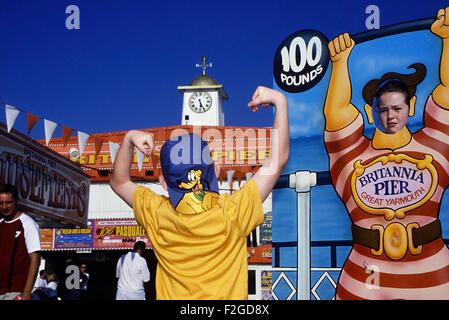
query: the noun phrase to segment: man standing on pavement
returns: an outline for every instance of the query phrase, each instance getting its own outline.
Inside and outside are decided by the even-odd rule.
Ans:
[[[39,226],[30,216],[18,211],[18,192],[17,188],[9,184],[2,184],[0,187],[0,211],[2,216],[0,223],[0,300],[27,300],[31,299],[31,294],[36,278],[41,259],[40,254],[41,247],[40,242]]]
[[[144,282],[148,282],[150,279],[150,275],[146,261],[142,256],[146,246],[143,241],[137,241],[134,245],[133,251],[123,255],[121,257],[117,263],[116,272],[116,277],[119,278],[117,288],[116,300],[145,300]]]

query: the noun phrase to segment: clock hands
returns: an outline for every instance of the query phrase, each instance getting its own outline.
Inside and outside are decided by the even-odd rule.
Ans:
[[[199,106],[200,110],[205,111],[205,109],[203,105],[202,104],[201,98],[199,98]]]

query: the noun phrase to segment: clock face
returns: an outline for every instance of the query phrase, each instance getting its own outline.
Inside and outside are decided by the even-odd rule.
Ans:
[[[203,113],[209,110],[212,104],[212,98],[209,93],[208,93],[204,91],[198,91],[193,93],[189,99],[189,105],[192,110],[193,111],[199,113]]]

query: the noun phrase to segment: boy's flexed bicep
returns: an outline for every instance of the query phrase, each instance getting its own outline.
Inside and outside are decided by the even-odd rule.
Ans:
[[[255,174],[253,178],[257,185],[263,202],[271,192],[273,187],[286,165],[288,161],[290,149],[290,136],[288,114],[288,101],[284,94],[276,90],[264,87],[258,87],[253,95],[252,100],[248,103],[248,107],[252,108],[255,113],[258,109],[258,106],[267,107],[273,105],[275,108],[275,115],[273,123],[273,129],[271,133],[270,157],[265,161],[263,165]]]
[[[116,194],[120,196],[131,208],[133,205],[132,201],[134,192],[137,186],[130,178],[130,170],[134,151],[134,147],[141,151],[144,155],[148,156],[152,153],[154,146],[152,134],[145,132],[134,130],[127,132],[117,153],[111,178],[110,185]]]
[[[326,121],[326,130],[331,131],[342,129],[352,122],[357,116],[359,112],[351,103],[351,86],[348,68],[348,62],[349,56],[355,44],[354,40],[350,37],[348,33],[345,33],[330,41],[328,47],[331,61],[333,62],[331,75],[327,94],[324,107],[324,113]]]

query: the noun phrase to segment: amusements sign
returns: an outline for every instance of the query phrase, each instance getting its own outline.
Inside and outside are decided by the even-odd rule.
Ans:
[[[45,217],[55,221],[63,221],[80,226],[86,226],[87,220],[90,179],[77,165],[72,162],[17,131],[12,130],[8,133],[4,125],[0,123],[0,183],[8,183],[17,187],[19,191],[20,203],[20,210]]]

